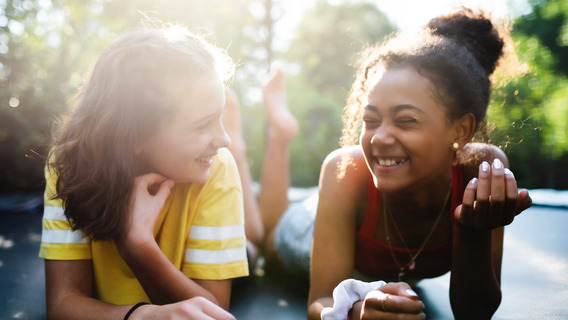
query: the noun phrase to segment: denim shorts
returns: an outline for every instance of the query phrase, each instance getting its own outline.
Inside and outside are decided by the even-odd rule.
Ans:
[[[275,230],[275,246],[279,256],[283,263],[293,272],[309,275],[310,261],[310,257],[315,219],[318,201],[318,193],[317,190],[300,201],[293,202],[280,219]]]

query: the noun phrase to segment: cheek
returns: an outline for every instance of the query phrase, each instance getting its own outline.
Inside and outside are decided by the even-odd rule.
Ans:
[[[363,130],[361,134],[359,139],[359,143],[362,149],[364,155],[366,159],[368,158],[370,153],[371,147],[371,141],[373,137],[373,132],[370,130]]]
[[[374,132],[373,130],[370,130],[365,127],[363,127],[359,138],[359,141],[361,145],[366,144],[370,144],[371,141],[373,136]]]

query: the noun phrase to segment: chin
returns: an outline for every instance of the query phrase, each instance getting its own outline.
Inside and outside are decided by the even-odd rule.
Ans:
[[[376,189],[383,193],[387,193],[399,190],[400,186],[391,182],[390,182],[385,179],[378,179],[374,176],[373,178]]]
[[[209,169],[208,171],[198,175],[193,176],[193,177],[186,182],[190,183],[204,183],[210,178],[210,174]]]

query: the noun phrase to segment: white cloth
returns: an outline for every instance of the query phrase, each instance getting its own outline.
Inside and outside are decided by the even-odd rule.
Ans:
[[[354,279],[347,279],[339,283],[333,291],[333,295],[334,303],[332,308],[328,307],[324,308],[321,313],[321,320],[346,320],[349,312],[352,308],[353,304],[364,299],[368,292],[379,289],[387,283],[383,281],[365,282]]]

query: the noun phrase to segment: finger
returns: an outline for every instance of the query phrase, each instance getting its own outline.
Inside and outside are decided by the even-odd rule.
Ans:
[[[408,283],[404,282],[393,282],[383,285],[379,290],[384,293],[407,297],[408,298],[417,300],[418,296],[416,292],[412,289]]]
[[[466,226],[471,226],[473,222],[472,218],[473,216],[473,211],[476,193],[477,192],[478,180],[477,178],[472,178],[466,186],[464,191],[463,200],[462,204],[456,207],[454,214],[457,221]]]
[[[505,221],[506,224],[510,224],[513,220],[517,212],[517,206],[519,197],[517,187],[517,183],[513,174],[508,168],[505,168],[504,171],[506,190],[506,197],[505,204],[503,210]]]
[[[231,314],[217,305],[210,301],[206,299],[202,299],[198,302],[201,304],[202,312],[209,316],[210,316],[214,319],[226,320],[230,320],[235,319]]]
[[[167,179],[166,177],[156,173],[150,173],[139,176],[138,176],[136,180],[139,187],[142,188],[147,189],[151,186],[156,184],[160,184]]]
[[[155,196],[165,201],[169,196],[173,187],[174,187],[175,183],[173,180],[167,180],[165,181],[159,185],[159,188],[155,194]]]
[[[473,219],[473,226],[479,227],[481,224],[481,220],[489,210],[489,198],[491,189],[491,177],[490,166],[487,161],[484,161],[480,164],[478,178],[478,183],[476,197],[476,201],[474,206]]]
[[[410,314],[390,313],[386,313],[382,311],[373,309],[363,309],[361,315],[361,320],[367,320],[386,319],[409,320],[421,320],[426,319],[424,312],[416,314]]]
[[[424,306],[421,300],[413,299],[403,296],[399,296],[395,294],[390,294],[382,292],[381,289],[372,291],[366,295],[364,303],[364,308],[371,308],[377,310],[381,310],[385,312],[415,314],[422,312]]]
[[[141,176],[140,176],[142,180],[149,184],[158,184],[168,179],[168,178],[160,174],[152,172],[153,173],[148,173]]]
[[[491,222],[500,222],[504,220],[508,220],[506,212],[505,213],[503,209],[505,204],[506,193],[505,186],[505,179],[504,168],[503,163],[497,157],[493,162],[491,170],[491,187],[490,206],[490,210],[491,216],[489,217],[491,220],[490,226],[496,225]]]
[[[154,195],[158,192],[160,186],[164,181],[168,180],[168,178],[162,175],[155,173],[149,173],[139,177],[139,184],[138,182],[139,188],[145,189],[149,194]]]

